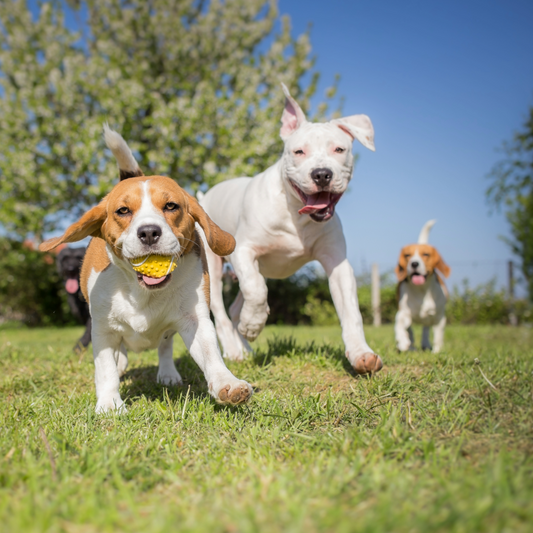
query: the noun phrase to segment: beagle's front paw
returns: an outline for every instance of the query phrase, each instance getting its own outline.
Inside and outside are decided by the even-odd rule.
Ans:
[[[247,402],[251,397],[253,393],[252,387],[245,381],[234,378],[227,380],[217,380],[217,382],[209,382],[209,391],[214,396],[218,403],[225,405],[238,405]]]
[[[398,351],[403,352],[414,349],[415,348],[411,346],[411,341],[408,339],[404,340],[398,340],[397,343],[397,347]]]
[[[127,413],[127,410],[124,403],[119,395],[110,395],[97,400],[96,413],[101,414],[109,412],[115,411],[119,414]]]
[[[365,353],[357,357],[353,363],[352,361],[352,366],[357,374],[367,374],[377,372],[381,370],[383,366],[383,363],[380,357],[376,354],[369,352],[370,353]]]

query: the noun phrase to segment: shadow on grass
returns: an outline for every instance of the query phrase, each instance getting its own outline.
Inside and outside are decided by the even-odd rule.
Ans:
[[[176,367],[183,380],[183,385],[178,387],[172,386],[167,386],[157,383],[157,379],[158,365],[145,365],[128,370],[123,377],[121,387],[122,396],[125,401],[133,401],[137,398],[144,396],[150,401],[157,400],[162,400],[166,397],[167,393],[170,400],[175,401],[187,395],[213,399],[208,391],[207,383],[202,372],[186,350],[175,361]]]
[[[324,354],[328,358],[340,364],[346,373],[354,377],[368,377],[357,374],[346,357],[343,348],[326,343],[322,344],[318,344],[314,341],[310,341],[304,344],[298,344],[293,336],[283,337],[276,336],[267,340],[267,348],[257,348],[252,357],[254,362],[257,366],[267,366],[272,363],[273,359],[280,356],[291,357],[300,357],[310,359],[318,353]]]

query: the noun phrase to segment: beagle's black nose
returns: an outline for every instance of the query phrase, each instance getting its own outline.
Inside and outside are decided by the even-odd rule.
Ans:
[[[320,187],[324,187],[328,185],[332,179],[333,173],[330,169],[326,168],[320,168],[314,169],[311,173],[311,177],[316,184]]]
[[[419,262],[417,261],[415,261],[411,263],[412,268],[416,268],[415,269],[419,266]]]
[[[162,231],[160,227],[156,225],[146,225],[139,227],[137,233],[138,237],[142,243],[149,246],[154,244],[158,241],[162,234]]]

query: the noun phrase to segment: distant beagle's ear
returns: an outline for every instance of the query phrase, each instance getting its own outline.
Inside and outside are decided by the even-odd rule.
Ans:
[[[350,136],[353,140],[357,140],[364,146],[370,150],[375,152],[374,137],[374,131],[372,123],[370,119],[367,115],[362,114],[358,115],[354,115],[332,120],[331,123],[337,126]]]
[[[77,242],[89,236],[98,237],[102,237],[101,232],[101,228],[107,217],[107,196],[101,202],[86,213],[76,222],[69,227],[62,236],[50,239],[44,242],[39,245],[39,250],[44,252],[49,251],[64,243]]]
[[[285,140],[306,121],[305,115],[299,105],[290,94],[286,86],[282,83],[282,88],[286,98],[285,105],[281,120],[282,124],[280,131],[280,137]]]
[[[201,226],[205,234],[208,245],[214,253],[222,257],[230,255],[235,248],[236,243],[233,236],[223,230],[211,220],[195,198],[186,192],[189,206],[189,213],[194,220]]]
[[[407,277],[407,261],[404,252],[404,248],[402,248],[398,261],[398,263],[395,268],[395,273],[399,282],[400,282],[404,281]]]
[[[435,250],[436,257],[435,260],[435,264],[434,268],[438,270],[447,278],[448,278],[451,272],[451,269],[444,261],[437,250]]]

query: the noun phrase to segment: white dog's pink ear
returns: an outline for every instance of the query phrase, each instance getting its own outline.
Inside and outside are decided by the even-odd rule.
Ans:
[[[336,125],[352,137],[353,140],[357,139],[364,146],[372,151],[375,151],[374,138],[374,131],[372,123],[370,119],[367,115],[362,114],[358,115],[354,115],[332,120],[331,122]]]
[[[291,96],[285,84],[281,83],[283,91],[286,97],[285,107],[281,118],[282,126],[280,130],[280,137],[285,140],[306,121],[305,115],[296,101]]]

